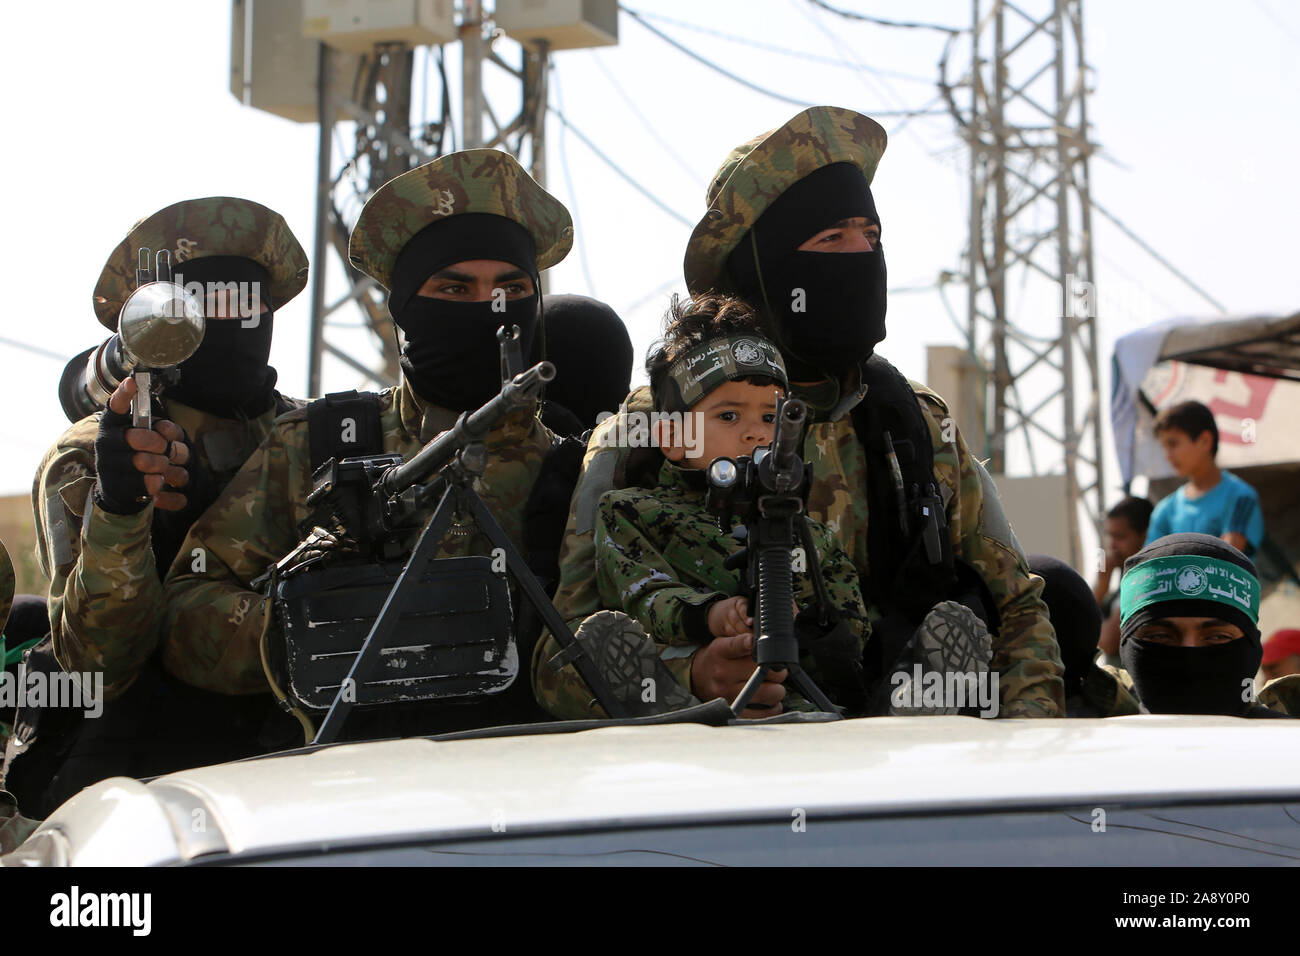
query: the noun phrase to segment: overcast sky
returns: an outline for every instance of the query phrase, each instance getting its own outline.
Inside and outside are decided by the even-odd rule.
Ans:
[[[84,2],[49,6],[23,3],[7,7],[10,42],[3,62],[7,134],[3,156],[8,228],[0,232],[10,304],[0,335],[33,348],[0,344],[5,360],[0,493],[26,492],[39,458],[67,425],[55,397],[63,360],[105,336],[91,312],[91,291],[106,257],[134,221],[172,201],[223,193],[255,199],[280,211],[310,252],[317,129],[242,106],[229,92],[231,3],[221,0]],[[1094,197],[1234,314],[1294,312],[1300,299],[1299,193],[1294,168],[1300,150],[1300,9],[1276,0],[1240,3],[1087,1],[1084,16],[1093,92],[1088,105],[1094,138],[1103,148],[1091,166]],[[618,47],[557,53],[552,102],[613,162],[682,219],[669,215],[637,192],[553,118],[548,123],[549,188],[573,211],[578,231],[575,252],[551,273],[551,290],[595,294],[618,308],[632,331],[639,362],[658,329],[668,294],[680,287],[681,259],[690,228],[704,212],[704,183],[731,147],[786,120],[802,107],[749,90],[705,68],[624,14]],[[798,0],[630,0],[658,29],[745,79],[796,100],[846,106],[872,115],[931,102],[944,34],[850,22]],[[924,346],[961,341],[936,292],[926,290],[943,270],[959,270],[967,220],[965,154],[950,117],[918,117],[893,135],[874,184],[893,288],[886,354],[912,378],[925,378]],[[1104,371],[1115,336],[1169,316],[1215,314],[1214,309],[1107,222],[1095,222]],[[286,393],[305,394],[308,292],[277,313],[273,360]],[[837,1],[835,6],[968,28],[970,0],[924,3]],[[362,384],[345,365],[326,364],[326,391]],[[491,89],[498,116],[518,108],[498,76]],[[964,322],[964,289],[956,287],[950,297]],[[342,293],[341,274],[333,265],[330,298]],[[502,38],[498,49],[513,61],[519,48]],[[1025,9],[1049,8],[1046,0],[1026,0]],[[882,126],[893,131],[900,120],[881,115]],[[447,54],[457,76],[455,45]]]

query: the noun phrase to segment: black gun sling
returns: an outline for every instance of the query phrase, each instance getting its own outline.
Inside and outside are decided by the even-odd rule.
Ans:
[[[868,528],[869,579],[861,581],[865,599],[883,612],[883,618],[875,627],[863,661],[869,681],[885,675],[918,624],[935,604],[950,599],[969,606],[996,635],[1000,624],[1000,615],[986,583],[975,569],[952,552],[947,523],[934,472],[934,453],[929,424],[907,379],[883,357],[875,355],[864,365],[863,380],[867,387],[864,400],[851,411],[854,428],[867,456],[866,494],[872,520]],[[900,504],[893,483],[885,434],[889,433],[901,474],[909,528],[906,533],[897,519]],[[928,553],[923,541],[928,521],[934,521],[940,547],[936,553]]]

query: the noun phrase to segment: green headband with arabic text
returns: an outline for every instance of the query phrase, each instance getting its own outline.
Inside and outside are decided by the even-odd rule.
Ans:
[[[1121,583],[1121,622],[1127,621],[1133,614],[1150,605],[1170,601],[1203,601],[1217,603],[1248,616],[1252,622],[1258,623],[1261,594],[1259,581],[1245,569],[1231,562],[1203,555],[1174,555],[1154,558],[1133,568],[1123,576]]]
[[[788,377],[779,351],[775,345],[763,338],[753,335],[732,335],[712,338],[693,347],[673,362],[667,370],[656,401],[660,409],[666,411],[690,409],[709,393],[726,382],[756,376],[773,379],[782,389],[788,389]]]

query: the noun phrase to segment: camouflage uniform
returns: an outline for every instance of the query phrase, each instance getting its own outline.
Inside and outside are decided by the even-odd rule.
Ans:
[[[724,569],[723,562],[738,549],[736,541],[719,533],[716,517],[705,509],[704,472],[683,469],[666,461],[660,469],[659,483],[653,490],[635,489],[608,492],[601,497],[595,531],[596,582],[603,607],[620,608],[640,623],[659,645],[694,646],[710,638],[698,629],[705,625],[706,608],[716,600],[742,593],[741,571]],[[855,568],[826,526],[808,522],[819,553],[805,557],[820,564],[832,605],[831,610],[847,623],[857,642],[859,655],[869,629]],[[795,572],[795,597],[800,610],[816,603],[811,574]],[[808,654],[802,664],[815,681],[820,677],[815,660]]]
[[[268,693],[258,646],[267,615],[267,600],[248,584],[295,547],[304,536],[312,474],[306,410],[298,410],[278,418],[262,447],[251,457],[208,511],[193,525],[167,577],[164,664],[170,673],[197,687],[228,694]],[[510,416],[486,438],[487,468],[474,487],[515,544],[520,543],[523,506],[551,441],[551,435],[535,418],[533,409],[522,409]],[[423,403],[406,384],[379,393],[382,452],[410,456],[457,420],[459,412]],[[438,555],[489,554],[487,540],[468,526],[453,524]],[[203,556],[203,570],[197,570],[196,548]]]
[[[44,456],[33,483],[38,565],[50,581],[48,604],[53,645],[60,665],[69,672],[103,671],[106,698],[118,696],[131,684],[156,647],[161,633],[163,568],[156,568],[151,536],[155,508],[150,503],[135,515],[116,515],[92,505],[96,477],[94,447],[100,417],[98,413],[73,424]],[[277,309],[290,300],[306,285],[308,266],[305,254],[282,216],[256,202],[230,197],[211,197],[175,203],[138,222],[108,258],[94,291],[93,304],[98,320],[114,331],[123,302],[135,288],[137,249],[168,250],[180,273],[184,262],[217,255],[247,257],[264,265],[271,281],[270,297]],[[174,402],[165,402],[165,416],[184,430],[191,447],[219,490],[265,438],[276,415],[303,403],[276,395],[276,405],[251,421],[226,419]]]
[[[303,540],[311,480],[311,459],[305,410],[280,417],[267,440],[190,532],[167,576],[164,665],[174,675],[195,686],[229,695],[268,692],[259,650],[269,602],[248,584]],[[403,174],[383,185],[365,205],[349,242],[350,261],[386,289],[391,287],[397,254],[424,228],[448,216],[483,213],[505,217],[523,226],[532,238],[539,272],[561,260],[572,245],[572,221],[566,209],[528,176],[513,157],[491,148],[455,152]],[[554,437],[527,408],[511,414],[485,438],[487,465],[474,487],[516,546],[522,542],[523,507]],[[406,383],[379,393],[382,452],[409,456],[454,423],[460,412],[424,403]],[[440,556],[490,553],[487,539],[464,525],[453,525],[439,552]]]
[[[927,387],[910,382],[930,427],[937,483],[944,501],[954,553],[974,567],[988,585],[1002,618],[991,667],[1000,673],[1001,716],[1059,716],[1064,713],[1063,666],[1045,604],[1041,601],[1042,579],[1031,575],[987,472],[971,455],[951,419],[946,403]],[[848,110],[820,106],[805,111],[777,130],[734,149],[712,179],[707,193],[708,210],[692,235],[683,264],[690,292],[728,291],[727,257],[770,203],[801,178],[831,163],[854,162],[870,183],[886,143],[885,131],[870,118]],[[829,421],[829,413],[857,383],[831,381],[808,388],[792,387],[792,395],[809,403],[812,422],[803,452],[815,471],[808,514],[829,527],[864,579],[869,575],[867,543],[866,455],[848,415]],[[591,534],[599,495],[622,480],[623,458],[615,448],[602,448],[602,437],[619,425],[611,418],[591,436],[561,554],[561,580],[554,603],[571,625],[599,609]],[[590,694],[570,666],[556,673],[543,664],[558,649],[549,638],[539,642],[534,661],[534,691],[540,703],[556,716],[585,716]],[[689,659],[666,660],[670,669],[689,687]],[[648,390],[632,394],[628,408],[650,411]]]
[[[1300,717],[1300,674],[1292,674],[1273,679],[1262,688],[1258,696],[1258,703],[1273,710],[1295,717]]]
[[[911,383],[930,425],[935,457],[935,472],[945,504],[954,552],[968,561],[982,574],[998,604],[1003,623],[994,645],[992,668],[1000,673],[1001,716],[1058,716],[1064,713],[1062,666],[1046,609],[1041,600],[1042,580],[1029,573],[1024,556],[1005,518],[990,479],[954,431],[954,443],[942,441],[949,410],[936,394],[916,383]],[[849,417],[832,422],[817,419],[809,428],[802,455],[814,465],[808,512],[811,518],[827,527],[862,576],[869,574],[864,494],[866,459]],[[602,423],[591,435],[561,553],[561,580],[553,603],[572,628],[603,606],[596,582],[597,566],[593,537],[599,496],[619,479],[624,457],[610,436],[619,426],[617,416]],[[555,674],[545,663],[560,649],[549,636],[538,644],[533,665],[534,690],[540,704],[557,717],[589,716],[590,693],[570,666]],[[664,662],[684,686],[689,687],[690,658],[669,655]],[[642,387],[629,396],[627,410],[650,412],[652,404],[648,388]],[[791,387],[794,397],[805,398],[798,386]],[[868,608],[868,619],[875,617],[875,608]]]
[[[151,503],[135,515],[116,515],[94,507],[92,494],[95,483],[94,443],[99,427],[98,413],[71,426],[42,460],[33,487],[38,565],[50,581],[48,603],[54,650],[61,666],[69,672],[104,672],[106,698],[117,697],[131,684],[157,646],[162,630],[163,568],[156,568],[151,536],[154,508]],[[277,408],[247,422],[225,419],[169,401],[165,415],[185,431],[192,448],[219,488],[224,486],[270,432]]]
[[[1300,675],[1288,675],[1270,681],[1260,691],[1256,700],[1249,703],[1246,709],[1240,716],[1274,716],[1283,715],[1300,718]],[[1138,705],[1132,713],[1148,713],[1139,703],[1133,678],[1126,669],[1104,664],[1100,669],[1115,681],[1122,695],[1127,694]],[[1121,714],[1100,714],[1096,716],[1124,716],[1131,712],[1127,711]]]
[[[1078,693],[1066,697],[1066,715],[1070,717],[1089,717],[1098,718],[1133,715],[1139,713],[1139,705],[1135,695],[1115,673],[1093,664],[1084,675]]]

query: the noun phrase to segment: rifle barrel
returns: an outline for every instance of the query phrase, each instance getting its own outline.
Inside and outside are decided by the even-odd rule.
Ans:
[[[807,405],[798,399],[789,399],[782,403],[778,415],[771,445],[771,467],[774,475],[787,475],[791,470],[799,449],[799,442],[807,413]]]
[[[376,490],[385,497],[391,497],[440,470],[466,445],[481,440],[512,411],[526,406],[535,399],[545,384],[555,378],[555,366],[547,361],[542,361],[502,385],[501,392],[475,411],[461,414],[453,427],[437,436],[401,465],[388,470],[377,483]]]

